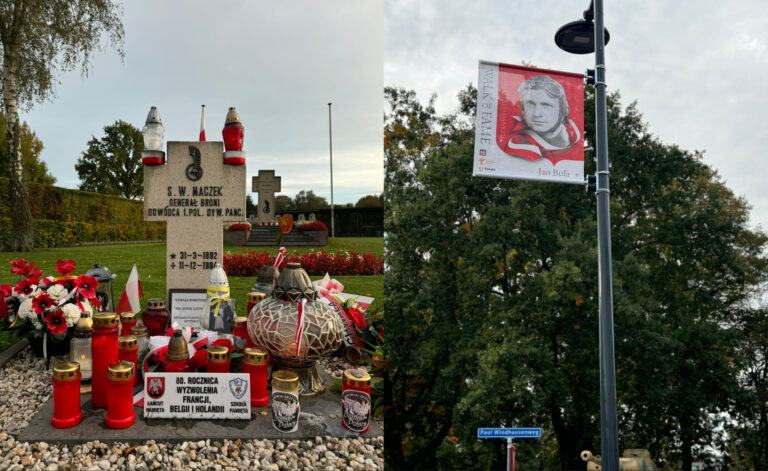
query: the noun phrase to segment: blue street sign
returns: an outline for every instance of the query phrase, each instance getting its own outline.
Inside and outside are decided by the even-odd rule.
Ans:
[[[478,438],[541,438],[542,434],[542,428],[478,428]]]

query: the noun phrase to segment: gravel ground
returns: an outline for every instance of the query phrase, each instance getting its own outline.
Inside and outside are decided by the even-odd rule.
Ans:
[[[50,373],[44,370],[45,361],[34,357],[28,348],[18,354],[0,370],[0,442],[0,469],[14,471],[25,469],[42,470],[154,470],[158,469],[241,470],[261,469],[266,470],[320,470],[369,471],[383,469],[383,437],[344,439],[332,437],[318,437],[306,440],[247,440],[201,441],[177,443],[156,442],[152,440],[140,444],[122,442],[102,443],[97,440],[76,446],[57,445],[40,442],[35,443],[17,442],[16,438],[43,403],[48,400],[52,392]],[[331,359],[322,366],[334,376],[347,365]]]

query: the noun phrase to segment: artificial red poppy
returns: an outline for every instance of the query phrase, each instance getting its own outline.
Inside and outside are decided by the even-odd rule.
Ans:
[[[36,278],[28,278],[18,283],[14,288],[14,293],[28,296],[32,294],[36,288],[39,280]]]
[[[13,291],[13,286],[9,284],[4,284],[0,285],[0,298],[4,298],[10,296]]]
[[[205,369],[207,366],[207,349],[198,349],[195,353],[189,360],[192,365],[197,369]]]
[[[211,343],[211,346],[224,346],[228,348],[230,353],[231,354],[234,350],[234,346],[230,339],[229,339],[223,338],[225,339],[218,339]]]
[[[358,329],[362,329],[367,326],[367,322],[361,310],[357,308],[349,307],[346,312],[351,321],[355,324]]]
[[[75,270],[75,266],[76,262],[72,260],[63,261],[60,258],[57,262],[55,272],[60,273],[64,276],[66,276],[70,273]]]
[[[23,276],[25,276],[29,273],[29,269],[27,267],[27,262],[26,259],[14,260],[9,263],[15,268],[11,268],[11,273]]]
[[[44,291],[33,299],[32,304],[33,309],[36,314],[43,314],[47,310],[52,307],[57,305],[57,302]]]
[[[67,330],[67,326],[66,319],[62,310],[57,310],[47,314],[44,318],[47,325],[52,334],[56,335],[64,332]]]
[[[279,221],[279,224],[283,233],[289,233],[291,230],[293,226],[293,220],[291,215],[286,214],[281,217]]]
[[[95,291],[99,284],[95,277],[83,274],[77,277],[75,281],[76,286],[79,292],[87,299],[91,299],[95,297]]]
[[[35,278],[39,279],[42,275],[42,271],[38,268],[35,267],[34,262],[29,264],[27,268],[27,275],[25,275],[29,278]]]

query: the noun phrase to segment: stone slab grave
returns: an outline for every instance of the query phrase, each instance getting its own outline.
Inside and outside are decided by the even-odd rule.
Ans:
[[[31,442],[44,441],[50,443],[77,444],[97,439],[101,441],[143,442],[150,440],[169,442],[234,439],[305,439],[317,436],[330,436],[346,438],[383,436],[383,428],[372,420],[368,432],[358,434],[345,429],[341,423],[341,393],[328,390],[318,397],[300,399],[301,410],[298,431],[290,433],[281,433],[272,426],[271,407],[253,408],[251,421],[244,420],[142,419],[143,408],[135,407],[136,421],[130,428],[118,430],[108,428],[105,423],[106,409],[93,409],[89,393],[81,395],[81,404],[83,419],[81,423],[69,429],[57,429],[52,426],[53,398],[49,399],[32,419],[27,427],[18,437],[18,442]],[[322,371],[320,376],[329,385],[332,380]],[[261,411],[268,412],[264,416]]]
[[[258,225],[270,223],[274,221],[275,208],[274,201],[274,194],[281,192],[281,177],[275,177],[275,170],[258,170],[258,176],[252,177],[252,192],[258,193],[257,213],[256,224]]]
[[[203,290],[207,287],[211,271],[217,262],[223,264],[223,223],[244,221],[245,215],[246,169],[243,165],[223,165],[223,142],[172,142],[167,142],[167,157],[165,165],[144,165],[144,219],[148,221],[167,221],[166,296],[169,290],[194,288]]]

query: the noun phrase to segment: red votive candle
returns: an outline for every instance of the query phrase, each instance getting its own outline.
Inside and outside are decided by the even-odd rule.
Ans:
[[[236,317],[233,324],[234,344],[237,349],[241,351],[248,347],[253,347],[248,342],[252,343],[249,336],[247,326],[247,317]]]
[[[229,350],[226,346],[210,346],[207,351],[207,373],[227,373],[229,372],[231,360]]]
[[[134,363],[127,361],[120,361],[109,365],[107,377],[108,383],[108,401],[106,419],[106,424],[109,428],[118,429],[126,428],[132,425],[135,421],[135,415],[133,407]]]
[[[134,367],[134,372],[138,371],[137,359],[138,353],[138,344],[137,337],[133,335],[128,335],[119,337],[118,357],[120,361],[125,361],[133,363]],[[138,374],[134,374],[134,380],[133,384],[136,384],[138,380]]]
[[[136,313],[130,312],[125,312],[120,314],[121,328],[120,332],[120,336],[127,336],[131,334],[131,328],[137,324]]]
[[[107,408],[107,373],[108,365],[115,363],[119,360],[118,355],[118,336],[119,330],[117,314],[108,312],[103,312],[93,315],[93,323],[91,347],[91,355],[93,368],[92,375],[92,404],[94,408]]]
[[[366,371],[358,369],[346,369],[343,376],[341,401],[342,409],[342,425],[349,430],[360,433],[368,431],[371,411],[371,377]]]
[[[53,386],[54,408],[52,419],[52,425],[57,428],[69,428],[78,424],[82,419],[82,411],[80,407],[80,382],[81,376],[79,363],[75,362],[62,362],[55,365],[53,369],[52,380]]]
[[[266,296],[265,293],[257,292],[249,292],[247,295],[247,305],[246,318],[249,316],[251,311],[254,306],[264,300]]]
[[[267,406],[269,402],[267,373],[268,363],[268,354],[266,350],[255,348],[246,348],[244,352],[243,363],[244,372],[250,374],[251,400],[251,406],[256,407],[262,407]]]
[[[167,330],[170,325],[170,312],[166,309],[164,299],[158,298],[152,298],[147,301],[147,307],[142,315],[142,319],[147,328],[149,336],[165,336]]]

